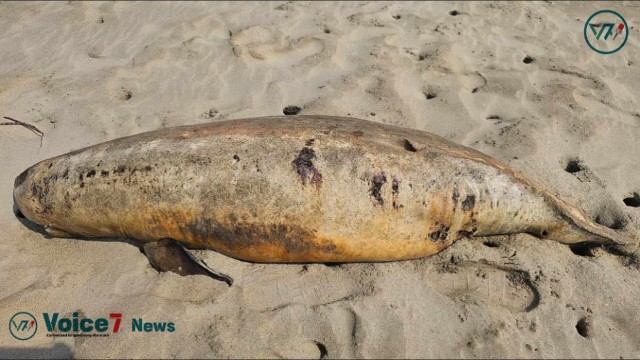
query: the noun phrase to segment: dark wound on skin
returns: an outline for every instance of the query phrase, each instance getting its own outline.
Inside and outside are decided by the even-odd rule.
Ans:
[[[370,195],[380,206],[384,205],[384,199],[382,198],[381,191],[382,186],[388,181],[384,172],[382,172],[374,176],[371,181],[371,186],[369,190]]]
[[[316,158],[315,152],[312,148],[308,147],[304,147],[300,152],[296,158],[292,161],[292,165],[301,179],[303,185],[306,185],[308,179],[311,178],[310,181],[313,184],[319,189],[322,184],[322,175],[315,167],[312,160]]]
[[[397,210],[398,209],[403,207],[403,205],[399,204],[398,195],[399,197],[399,189],[400,181],[396,178],[394,177],[392,181],[392,204],[393,208]]]
[[[454,206],[458,204],[457,203],[459,199],[459,193],[457,189],[455,187],[453,190],[452,199],[454,203]]]
[[[475,204],[475,196],[473,195],[468,195],[462,203],[462,207],[461,205],[463,211],[467,211],[472,210]]]
[[[449,230],[450,228],[441,224],[440,223],[438,230],[435,231],[430,233],[429,236],[433,241],[444,241],[447,239]]]

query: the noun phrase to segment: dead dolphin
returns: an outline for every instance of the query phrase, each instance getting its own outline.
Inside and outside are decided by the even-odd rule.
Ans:
[[[435,254],[463,237],[524,233],[569,244],[583,242],[620,244],[630,242],[623,235],[593,222],[584,214],[506,165],[486,155],[429,133],[350,118],[323,116],[295,116],[247,119],[169,128],[117,139],[42,161],[23,172],[15,179],[14,194],[16,212],[41,225],[53,236],[128,237],[142,241],[155,267],[186,273],[198,272],[183,265],[191,261],[173,247],[170,251],[158,251],[171,239],[189,248],[210,249],[235,258],[254,262],[279,263],[391,261],[416,258]],[[180,265],[171,262],[180,256]]]

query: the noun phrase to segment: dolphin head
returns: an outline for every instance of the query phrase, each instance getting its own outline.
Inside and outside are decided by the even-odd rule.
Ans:
[[[36,224],[49,228],[55,227],[62,214],[58,211],[59,203],[56,199],[59,195],[62,189],[58,180],[61,175],[60,170],[57,165],[58,161],[55,159],[45,160],[30,167],[18,175],[14,182],[13,197],[14,201],[13,208],[14,214],[19,218],[26,219]]]

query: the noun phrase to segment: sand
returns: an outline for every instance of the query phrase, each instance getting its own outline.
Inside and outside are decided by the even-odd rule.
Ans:
[[[301,113],[350,116],[432,132],[501,159],[588,213],[595,220],[636,238],[640,224],[640,209],[622,202],[639,190],[640,129],[640,29],[634,26],[640,16],[639,3],[390,3],[368,2],[330,3],[156,3],[101,2],[11,3],[0,3],[0,113],[37,126],[45,134],[42,139],[22,126],[0,126],[0,357],[223,357],[368,358],[501,357],[505,358],[640,357],[640,252],[574,248],[524,235],[461,240],[438,255],[419,260],[380,264],[312,265],[260,265],[234,260],[210,251],[196,251],[195,256],[237,280],[232,287],[203,276],[184,277],[155,271],[138,248],[120,238],[109,241],[47,238],[18,221],[11,211],[13,178],[37,161],[110,139],[171,126],[280,114],[286,106],[300,106]],[[124,318],[120,332],[105,338],[47,338],[41,313],[72,314],[75,310],[95,319],[119,311]],[[591,13],[606,8],[622,13],[631,27],[627,46],[615,55],[600,55],[587,48],[581,31]],[[37,314],[40,328],[32,340],[18,341],[8,333],[9,318],[19,310]],[[132,332],[131,319],[175,323],[175,332]]]

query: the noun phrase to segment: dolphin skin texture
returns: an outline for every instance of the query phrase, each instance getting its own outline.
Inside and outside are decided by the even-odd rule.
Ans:
[[[235,258],[254,262],[279,263],[391,261],[423,257],[437,253],[462,238],[503,234],[524,233],[569,244],[583,242],[622,244],[631,242],[625,236],[591,221],[585,214],[499,161],[479,152],[426,132],[348,118],[325,116],[288,116],[247,119],[169,128],[117,139],[42,161],[23,172],[15,180],[14,205],[16,213],[42,226],[53,236],[102,237],[130,237],[147,244],[170,238],[188,248],[210,249]]]

